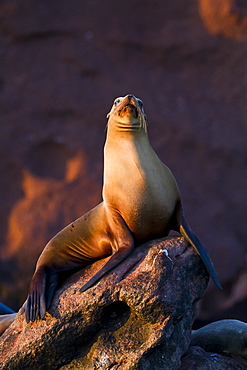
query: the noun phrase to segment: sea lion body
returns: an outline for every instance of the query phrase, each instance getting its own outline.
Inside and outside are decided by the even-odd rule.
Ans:
[[[73,222],[62,230],[54,237],[49,241],[38,260],[37,265],[38,267],[43,266],[57,272],[64,271],[64,262],[65,258],[70,269],[76,268],[79,266],[86,266],[92,262],[110,255],[111,251],[109,238],[107,234],[107,226],[105,210],[103,202],[84,215]]]
[[[7,306],[0,302],[0,337],[6,329],[10,326],[15,319],[17,313],[15,312]]]
[[[180,197],[178,188],[175,180],[171,172],[159,159],[153,150],[149,142],[147,134],[142,130],[135,132],[135,135],[125,132],[125,139],[119,139],[119,135],[115,130],[115,126],[111,129],[111,124],[109,121],[108,128],[108,135],[106,141],[104,152],[105,163],[103,197],[105,205],[110,208],[121,214],[134,238],[135,242],[141,243],[147,240],[166,235],[170,230],[170,223],[176,204]]]
[[[247,324],[238,320],[226,319],[213,322],[197,330],[192,333],[191,342],[190,346],[198,346],[204,349],[206,352],[222,354],[223,355],[228,355],[234,358],[240,362],[247,366]]]
[[[104,169],[103,202],[58,233],[46,246],[37,263],[36,270],[32,279],[25,307],[27,322],[44,317],[46,311],[49,307],[55,290],[60,278],[60,273],[77,270],[86,266],[99,259],[111,256],[105,266],[82,287],[81,292],[91,287],[103,275],[121,262],[130,254],[134,247],[148,240],[168,235],[171,229],[181,232],[200,254],[207,268],[215,283],[220,287],[218,276],[204,246],[189,227],[184,217],[178,186],[170,170],[159,159],[150,145],[147,133],[146,120],[141,100],[136,98],[132,94],[125,97],[116,99],[108,116],[107,136],[104,151]]]
[[[4,332],[14,321],[17,315],[17,313],[10,313],[12,314],[8,314],[0,315],[0,337]]]
[[[0,315],[3,315],[15,313],[15,311],[14,311],[10,308],[4,304],[0,302]]]

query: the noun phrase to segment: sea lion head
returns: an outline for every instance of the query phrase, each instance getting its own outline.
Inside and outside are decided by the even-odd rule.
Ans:
[[[147,127],[146,116],[144,112],[143,106],[143,102],[138,98],[131,94],[129,94],[124,97],[119,97],[115,99],[112,107],[110,111],[107,116],[108,120],[108,125],[115,125],[119,130],[124,131],[131,131],[144,129],[145,133],[147,131]]]

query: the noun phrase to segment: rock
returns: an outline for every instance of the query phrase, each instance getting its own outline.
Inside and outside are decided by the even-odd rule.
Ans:
[[[218,354],[205,352],[202,348],[198,347],[191,347],[187,352],[182,359],[182,364],[179,370],[194,370],[192,369],[201,370],[210,370],[208,369],[217,370],[246,370],[246,367],[235,360],[229,357]]]
[[[162,160],[171,167],[180,187],[187,218],[210,252],[225,290],[220,293],[211,283],[200,305],[200,319],[208,322],[225,317],[247,321],[246,214],[247,178],[246,174],[247,98],[246,77],[247,43],[243,42],[247,2],[239,0],[202,0],[198,1],[164,0],[123,1],[120,12],[115,0],[103,1],[58,1],[42,0],[16,1],[2,0],[0,15],[0,53],[1,57],[0,80],[0,112],[1,116],[0,181],[0,301],[17,310],[25,299],[36,261],[48,240],[69,223],[101,202],[102,170],[102,149],[104,141],[105,117],[115,97],[131,92],[143,99],[149,123],[148,129],[153,146]]]
[[[14,369],[91,369],[116,369],[120,370],[135,369],[145,370],[178,369],[181,364],[180,357],[189,349],[191,329],[196,310],[196,303],[204,294],[208,281],[208,275],[200,258],[182,237],[170,237],[146,243],[135,250],[129,257],[96,285],[84,293],[80,293],[80,287],[105,263],[104,259],[70,277],[60,289],[56,292],[52,306],[44,320],[26,324],[23,315],[18,314],[17,318],[1,337],[0,350],[1,370]]]
[[[238,40],[247,41],[247,6],[246,1],[232,0],[200,0],[200,10],[202,18],[203,19],[208,30],[213,34],[217,34],[222,35],[228,38],[232,38]]]

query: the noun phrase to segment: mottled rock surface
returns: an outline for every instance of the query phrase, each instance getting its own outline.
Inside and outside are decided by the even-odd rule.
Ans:
[[[106,115],[115,97],[131,93],[143,99],[148,120],[151,143],[161,159],[173,170],[179,185],[188,221],[207,247],[219,273],[225,291],[220,292],[210,284],[206,295],[200,304],[200,318],[206,320],[226,318],[236,318],[247,322],[246,213],[247,194],[246,149],[247,125],[247,89],[246,2],[239,0],[153,0],[126,0],[118,6],[115,0],[76,0],[70,1],[2,0],[0,6],[0,172],[0,300],[17,311],[25,299],[37,259],[47,241],[63,227],[101,202],[102,166],[103,160],[102,151],[105,133]]]
[[[84,293],[80,293],[81,285],[106,261],[99,261],[85,271],[74,274],[56,294],[53,304],[45,320],[27,324],[24,321],[24,317],[19,315],[13,324],[5,332],[1,338],[0,347],[0,362],[3,370],[22,369],[83,369],[87,370],[96,369],[104,370],[109,369],[125,370],[130,369],[146,369],[161,370],[178,369],[181,364],[180,357],[189,349],[191,329],[196,309],[196,303],[204,294],[208,281],[208,275],[199,257],[181,236],[157,241],[150,242],[138,248],[120,265],[93,287]]]

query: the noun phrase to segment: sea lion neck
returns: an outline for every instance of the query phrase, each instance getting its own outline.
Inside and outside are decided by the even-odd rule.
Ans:
[[[139,123],[134,124],[132,123],[128,124],[115,121],[114,123],[110,122],[108,123],[107,130],[106,141],[108,142],[112,142],[122,140],[134,141],[139,140],[145,137],[148,141],[148,136],[146,131],[142,126],[141,128]]]

